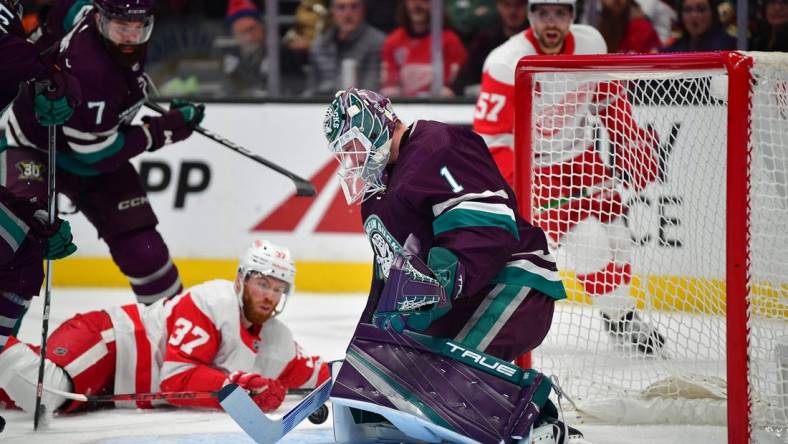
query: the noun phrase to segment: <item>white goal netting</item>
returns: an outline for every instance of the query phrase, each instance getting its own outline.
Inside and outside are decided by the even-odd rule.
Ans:
[[[728,365],[734,365],[749,376],[752,429],[783,433],[788,421],[788,54],[745,53],[754,60],[749,85],[731,80],[725,68],[711,69],[652,68],[647,72],[598,69],[578,70],[565,66],[535,75],[530,117],[531,139],[527,144],[518,139],[518,150],[529,152],[533,169],[527,192],[518,189],[518,195],[530,194],[531,219],[548,233],[570,296],[557,305],[551,333],[533,355],[533,367],[558,376],[562,387],[581,409],[584,417],[615,423],[726,423]],[[728,303],[726,272],[738,262],[746,271],[748,287],[746,315],[749,363],[731,360],[726,338]],[[748,130],[747,144],[729,164],[729,114],[734,127]],[[747,225],[739,230],[730,218],[730,199],[749,199]],[[729,111],[729,88],[750,88],[748,104]],[[748,245],[749,255],[725,256],[730,242]],[[749,179],[735,190],[726,189],[730,173]],[[742,236],[728,236],[735,229]]]

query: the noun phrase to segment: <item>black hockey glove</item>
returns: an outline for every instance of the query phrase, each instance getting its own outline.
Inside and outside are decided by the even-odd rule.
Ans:
[[[157,117],[147,116],[143,117],[143,122],[147,125],[152,141],[151,146],[147,151],[156,151],[165,145],[177,142],[188,138],[196,127],[201,123],[205,113],[205,108],[203,104],[196,104],[180,99],[174,99],[170,104],[170,111]]]

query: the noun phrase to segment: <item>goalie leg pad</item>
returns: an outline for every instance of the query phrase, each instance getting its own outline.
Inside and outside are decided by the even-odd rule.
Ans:
[[[383,331],[370,325],[361,324],[357,329],[331,394],[332,400],[337,404],[359,408],[363,405],[375,405],[375,411],[396,425],[402,421],[403,414],[425,426],[431,425],[434,430],[444,430],[480,442],[511,442],[524,436],[539,416],[539,410],[549,395],[552,385],[541,373],[521,369],[509,363],[448,340],[407,332],[403,334],[392,331]],[[427,435],[419,435],[412,438],[424,440]],[[404,433],[415,432],[401,429]]]

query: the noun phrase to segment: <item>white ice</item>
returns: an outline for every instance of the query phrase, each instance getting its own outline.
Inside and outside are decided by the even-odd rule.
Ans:
[[[248,443],[252,442],[226,414],[218,412],[180,409],[134,410],[119,409],[56,417],[47,428],[33,432],[32,416],[19,411],[0,411],[7,421],[6,429],[0,436],[1,443],[105,443],[120,444],[143,443]],[[342,358],[346,347],[365,302],[365,295],[353,294],[307,294],[301,293],[291,298],[282,317],[307,352],[318,354],[329,360]],[[706,426],[605,426],[584,424],[577,426],[591,442],[598,444],[650,443],[657,444],[690,443],[699,444],[721,443],[726,441],[726,428]],[[52,293],[50,333],[64,320],[76,313],[99,309],[134,301],[131,290],[89,289],[69,289],[55,288]],[[314,425],[305,421],[281,442],[287,443],[333,443],[330,417],[323,425]],[[42,297],[35,298],[20,332],[20,340],[36,344],[41,341]]]

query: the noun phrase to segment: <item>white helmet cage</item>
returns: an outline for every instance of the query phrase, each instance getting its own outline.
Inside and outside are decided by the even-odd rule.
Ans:
[[[238,295],[239,302],[243,308],[243,292],[245,280],[254,272],[283,281],[287,284],[287,289],[273,313],[274,317],[284,310],[288,297],[293,292],[295,273],[295,266],[289,249],[274,244],[266,240],[255,240],[247,249],[241,257],[239,262],[238,273],[241,277]]]

